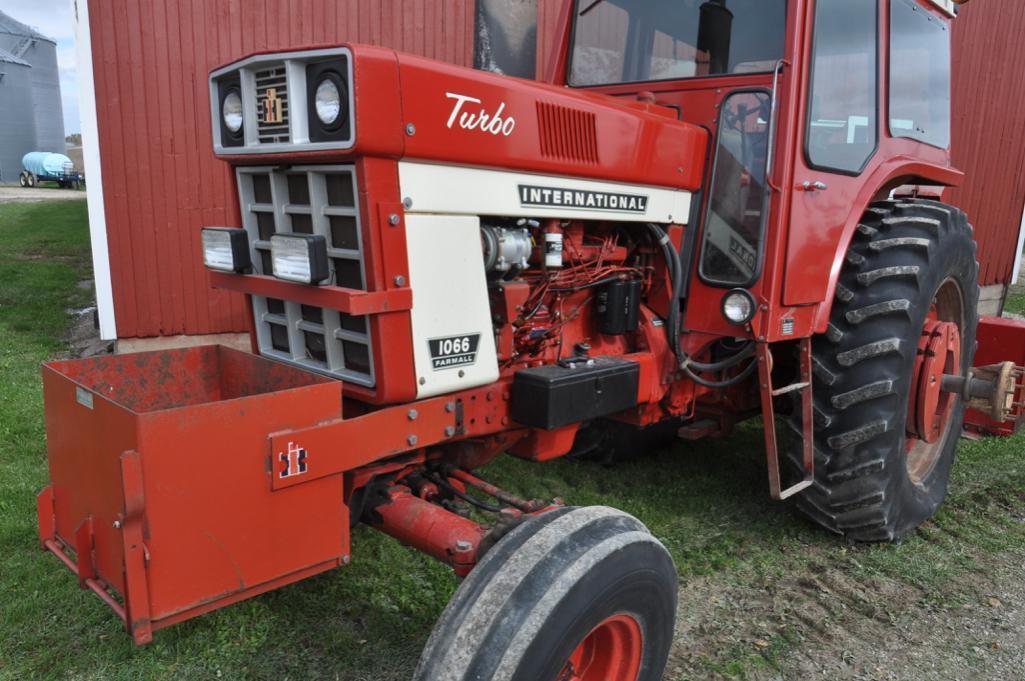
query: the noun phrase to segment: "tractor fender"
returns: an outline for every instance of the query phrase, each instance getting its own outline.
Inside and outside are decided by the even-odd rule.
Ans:
[[[920,184],[952,187],[960,185],[965,173],[950,167],[921,161],[912,157],[904,156],[891,159],[879,165],[867,176],[844,226],[833,257],[825,298],[818,306],[813,327],[814,334],[826,333],[842,267],[856,230],[866,210],[873,201],[888,198],[890,191],[904,184]]]

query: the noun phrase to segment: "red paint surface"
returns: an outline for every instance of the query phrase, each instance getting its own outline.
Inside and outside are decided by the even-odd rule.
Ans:
[[[200,258],[198,229],[205,224],[239,224],[229,170],[212,155],[206,77],[210,69],[251,52],[348,41],[382,45],[462,65],[472,65],[474,5],[470,0],[338,0],[293,0],[281,3],[270,0],[155,0],[147,4],[116,0],[92,3],[90,10],[95,77],[115,311],[119,337],[246,331],[248,314],[242,295],[211,288]],[[1025,196],[1025,94],[1014,87],[1025,64],[1017,39],[1025,30],[1025,6],[1014,0],[990,0],[966,5],[955,23],[953,164],[968,175],[963,186],[947,193],[947,199],[966,210],[976,227],[983,285],[1006,280],[1010,273]],[[547,70],[559,36],[556,27],[563,4],[560,0],[538,0],[538,74]]]
[[[199,230],[203,225],[237,225],[240,221],[229,168],[212,155],[207,75],[211,68],[251,52],[348,41],[382,45],[458,64],[472,65],[474,4],[468,0],[287,0],[154,0],[145,3],[123,0],[89,3],[101,156],[117,333],[119,338],[246,331],[249,323],[243,295],[211,288],[201,261]]]
[[[952,149],[954,165],[967,173],[963,186],[945,194],[945,199],[965,210],[974,226],[979,247],[980,281],[982,285],[1006,283],[1011,277],[1025,198],[1025,90],[1021,87],[1025,58],[1021,37],[1025,32],[1025,4],[1017,0],[989,0],[965,5],[954,24],[953,107],[953,134]]]

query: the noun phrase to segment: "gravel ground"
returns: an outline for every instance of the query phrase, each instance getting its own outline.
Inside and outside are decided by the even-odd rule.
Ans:
[[[0,185],[0,204],[16,202],[37,202],[76,199],[86,199],[86,191],[55,188],[23,188],[17,185]]]

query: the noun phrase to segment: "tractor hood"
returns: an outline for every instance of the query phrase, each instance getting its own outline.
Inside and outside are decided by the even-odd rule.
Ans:
[[[290,161],[326,162],[371,156],[589,178],[693,190],[701,186],[709,134],[702,128],[678,121],[674,110],[470,69],[376,47],[355,45],[254,55],[215,70],[210,76],[214,147],[218,156],[241,164],[279,162],[286,153]],[[344,85],[342,106],[347,119],[344,134],[330,139],[317,135],[313,93],[325,64],[335,63]],[[223,125],[221,108],[227,91],[236,87],[243,102],[244,127],[233,144]]]

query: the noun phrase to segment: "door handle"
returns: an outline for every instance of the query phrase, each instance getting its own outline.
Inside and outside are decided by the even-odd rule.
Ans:
[[[817,180],[813,182],[805,180],[800,186],[804,191],[812,192],[813,191],[824,191],[828,189],[828,185],[820,180]]]

